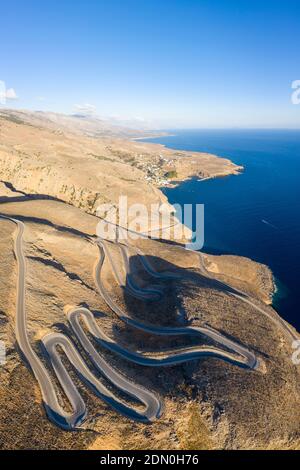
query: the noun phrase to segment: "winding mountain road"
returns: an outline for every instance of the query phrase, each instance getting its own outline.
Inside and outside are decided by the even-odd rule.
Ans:
[[[97,357],[97,353],[85,334],[80,322],[82,320],[89,332],[101,346],[122,357],[131,362],[144,366],[154,367],[163,366],[172,366],[189,361],[209,356],[217,357],[242,367],[246,366],[250,367],[248,361],[244,360],[242,354],[240,359],[235,355],[229,352],[213,347],[206,347],[198,346],[187,348],[174,348],[170,351],[164,351],[160,353],[147,353],[147,356],[141,353],[130,350],[120,346],[112,339],[107,336],[98,326],[93,315],[88,309],[83,308],[79,308],[71,311],[68,315],[69,322],[74,332],[86,351],[90,351],[89,353],[94,362]],[[187,331],[183,328],[181,332],[177,329],[172,329],[169,334],[164,331],[159,333],[161,335],[203,335],[202,331]],[[156,330],[148,330],[143,328],[143,330],[152,334],[158,334]],[[140,325],[138,329],[142,329]]]
[[[244,368],[259,369],[260,361],[248,348],[210,327],[165,327],[142,322],[131,317],[116,303],[106,289],[102,281],[103,262],[107,259],[118,284],[136,298],[147,301],[156,301],[162,298],[164,291],[161,287],[141,287],[137,284],[131,271],[129,250],[134,249],[144,269],[151,278],[165,281],[178,279],[180,274],[171,272],[157,272],[150,263],[142,251],[118,240],[113,242],[99,238],[90,240],[98,245],[99,255],[95,268],[95,282],[100,294],[110,308],[124,323],[148,334],[162,336],[197,336],[211,339],[217,346],[197,346],[181,348],[173,348],[167,351],[143,353],[127,349],[105,334],[97,322],[91,311],[86,308],[77,307],[69,310],[67,316],[70,327],[97,371],[118,389],[143,405],[142,411],[133,404],[127,404],[108,389],[87,365],[69,337],[57,332],[46,334],[41,341],[45,353],[72,408],[68,413],[62,405],[48,369],[32,347],[27,330],[26,305],[26,261],[23,250],[24,222],[0,213],[0,219],[14,223],[16,227],[14,248],[18,269],[15,330],[18,345],[31,368],[40,387],[46,412],[51,421],[62,428],[69,430],[82,428],[87,415],[86,405],[62,361],[61,350],[75,370],[78,376],[99,398],[119,412],[129,418],[143,422],[150,422],[160,417],[163,407],[161,399],[149,390],[135,383],[115,370],[104,358],[96,348],[90,338],[101,347],[133,363],[148,367],[171,366],[205,357],[214,357]],[[202,254],[197,252],[200,258],[200,268],[203,275],[214,279],[225,292],[248,304],[266,316],[285,332],[289,339],[299,339],[295,331],[283,320],[275,317],[263,308],[258,306],[247,294],[212,277],[205,267]],[[122,257],[125,276],[124,280],[111,252],[112,243],[119,250]]]
[[[183,362],[187,360],[197,359],[201,356],[215,356],[243,367],[248,367],[253,369],[258,366],[258,361],[255,355],[245,347],[231,340],[217,331],[209,327],[165,327],[152,325],[141,322],[130,317],[117,305],[108,293],[102,282],[101,273],[106,256],[112,266],[113,273],[117,272],[117,268],[112,257],[108,255],[107,243],[99,238],[97,242],[100,256],[95,269],[95,276],[96,282],[99,292],[113,312],[123,321],[129,325],[142,331],[150,334],[164,336],[206,336],[232,351],[231,353],[225,350],[214,348],[199,348],[193,351],[186,352],[185,359],[182,353],[177,359],[175,355],[172,359],[171,355],[178,354],[173,350],[167,353],[169,358],[165,360],[165,365],[169,365],[173,363]],[[165,278],[163,273],[156,273],[154,277],[164,279],[169,279],[170,275],[168,272]],[[135,290],[139,290],[139,299],[143,296],[144,289],[135,286]],[[152,268],[148,271],[148,264],[143,263],[147,268],[148,274],[152,273]],[[124,250],[129,249],[124,244],[122,248]],[[147,293],[143,300],[148,300]],[[128,262],[124,265],[128,270]],[[116,280],[119,281],[119,276],[116,276]]]
[[[55,372],[64,392],[72,407],[73,413],[66,412],[59,403],[56,391],[48,371],[32,347],[27,332],[27,323],[25,302],[26,284],[26,262],[23,250],[23,238],[25,226],[21,221],[0,214],[1,219],[13,222],[17,228],[15,239],[15,251],[18,267],[16,318],[15,327],[17,343],[33,372],[39,384],[46,411],[51,421],[64,429],[79,429],[87,414],[86,406],[81,396],[63,364],[58,351],[58,346],[62,349],[82,380],[86,382],[97,396],[121,413],[130,418],[145,422],[152,421],[160,416],[162,408],[161,401],[151,392],[133,383],[118,373],[94,350],[86,348],[98,370],[113,384],[132,397],[146,405],[145,410],[140,412],[122,402],[108,390],[86,365],[69,338],[59,333],[49,333],[42,338],[42,342]],[[87,345],[86,340],[82,345]]]
[[[206,277],[213,280],[217,284],[229,295],[237,298],[243,302],[246,303],[265,316],[275,324],[283,333],[288,341],[292,342],[299,339],[299,335],[297,331],[282,318],[278,315],[275,316],[273,312],[269,312],[267,307],[263,308],[257,305],[247,293],[239,289],[230,286],[224,282],[217,279],[206,269],[203,254],[199,251],[189,250],[199,256],[199,267],[202,274]],[[136,253],[145,269],[152,277],[170,279],[179,277],[176,273],[165,273],[162,277],[161,273],[156,273],[149,263],[146,257],[142,251],[136,247],[129,245]],[[116,242],[120,247],[121,251],[123,249],[127,250],[129,246],[127,241],[130,237],[130,233],[133,232],[136,236],[140,233],[127,230],[123,227],[119,228],[119,232],[130,232],[129,235],[122,236],[123,243],[117,239]],[[147,233],[143,233],[139,235],[145,239],[151,239],[151,236],[147,235]],[[179,245],[176,248],[182,251],[186,251],[185,247]],[[105,219],[103,222],[108,223]]]

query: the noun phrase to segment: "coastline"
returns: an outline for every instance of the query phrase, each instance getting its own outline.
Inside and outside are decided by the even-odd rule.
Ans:
[[[167,185],[175,186],[188,179],[195,178],[203,181],[209,179],[220,177],[225,177],[231,175],[239,175],[245,168],[241,165],[234,164],[229,158],[222,157],[213,153],[197,151],[178,150],[167,147],[166,145],[155,142],[151,142],[151,138],[139,139],[137,148],[132,147],[132,151],[143,150],[143,163],[146,164],[144,169],[148,172],[148,181],[159,187],[169,186]],[[154,165],[155,175],[151,174],[151,162]],[[150,167],[147,168],[147,163],[150,163]],[[146,161],[150,155],[149,162]]]
[[[225,159],[217,155],[200,152],[192,152],[173,149],[169,149],[163,144],[158,144],[156,143],[152,145],[158,145],[163,146],[166,150],[170,150],[176,154],[180,153],[180,158],[184,158],[188,166],[189,162],[188,158],[199,158],[199,164],[203,155],[218,159],[221,161],[225,160],[231,163],[234,166],[226,168],[226,171],[221,171],[217,170],[213,173],[206,176],[199,176],[199,170],[195,169],[194,173],[190,174],[184,178],[174,178],[162,185],[158,186],[158,188],[167,199],[169,204],[173,207],[173,206],[168,197],[163,191],[164,188],[172,188],[177,187],[181,184],[193,179],[194,179],[200,182],[211,180],[218,178],[222,178],[233,175],[238,176],[246,169],[241,165],[236,165],[229,159]],[[256,266],[257,276],[260,280],[260,285],[259,289],[261,292],[259,296],[267,305],[273,306],[275,296],[278,291],[274,274],[270,268],[266,265],[253,260],[253,259],[239,255],[220,254],[223,258],[232,256],[236,258],[237,262],[246,259]],[[210,254],[201,250],[205,255],[210,256]]]
[[[100,139],[72,134],[53,133],[52,129],[34,127],[25,123],[16,123],[5,119],[2,124],[3,138],[3,146],[0,152],[1,180],[9,182],[16,190],[29,194],[42,194],[59,199],[93,215],[100,204],[107,203],[117,204],[120,194],[127,193],[129,205],[139,200],[148,207],[155,202],[167,201],[165,194],[159,189],[171,185],[179,185],[181,181],[186,181],[192,177],[202,181],[232,175],[239,175],[244,167],[235,164],[229,159],[205,152],[193,152],[170,149],[161,144],[141,141],[137,142],[122,138],[114,139],[110,138]],[[21,153],[17,148],[23,148]]]

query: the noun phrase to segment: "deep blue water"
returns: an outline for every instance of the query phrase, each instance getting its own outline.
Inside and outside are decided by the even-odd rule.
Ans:
[[[274,308],[300,331],[300,163],[300,131],[272,130],[176,130],[177,135],[150,139],[175,149],[208,152],[229,158],[234,162],[245,167],[244,174],[204,181],[189,180],[182,183],[176,188],[165,188],[164,191],[171,203],[205,203],[205,243],[203,251],[214,253],[227,253],[245,256],[268,265],[275,275],[278,291],[273,300]]]

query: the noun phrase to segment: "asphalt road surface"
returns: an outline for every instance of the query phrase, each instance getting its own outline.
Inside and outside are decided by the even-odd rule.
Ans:
[[[42,342],[51,364],[64,391],[72,407],[72,413],[67,412],[60,406],[54,385],[46,368],[32,347],[28,337],[25,301],[26,285],[26,262],[23,251],[23,236],[25,228],[23,222],[0,214],[0,218],[13,222],[17,228],[15,238],[15,252],[18,268],[16,322],[15,327],[17,343],[33,372],[40,386],[46,411],[50,419],[57,425],[65,429],[75,429],[80,427],[87,414],[86,406],[81,396],[63,364],[57,349],[58,347],[62,348],[68,359],[83,381],[84,380],[97,396],[113,407],[119,412],[130,418],[145,422],[152,421],[160,416],[162,408],[162,402],[153,393],[130,381],[115,371],[113,367],[106,363],[99,353],[92,349],[87,348],[87,338],[82,344],[91,354],[91,358],[99,371],[113,384],[129,395],[145,405],[145,411],[136,410],[133,406],[126,405],[101,383],[84,362],[80,355],[68,337],[56,332],[47,334],[42,338]]]

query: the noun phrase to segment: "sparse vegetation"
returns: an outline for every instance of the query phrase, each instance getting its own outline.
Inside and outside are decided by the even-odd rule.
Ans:
[[[188,450],[208,450],[212,449],[213,445],[211,439],[209,431],[203,419],[200,414],[198,404],[191,402],[188,407],[188,415],[187,419],[182,422],[177,432],[178,437],[180,442],[181,449]]]
[[[19,118],[12,115],[6,115],[1,114],[0,116],[0,120],[1,119],[17,124],[27,124],[24,121]]]
[[[116,162],[117,161],[113,159],[106,156],[93,154],[94,153],[91,153],[87,154],[97,159],[98,160],[108,161],[112,162]]]
[[[173,178],[177,178],[178,176],[177,172],[176,170],[173,170],[169,171],[164,174],[165,178],[171,179]]]

